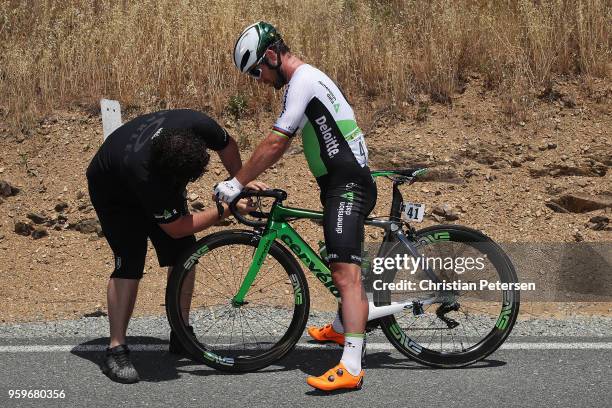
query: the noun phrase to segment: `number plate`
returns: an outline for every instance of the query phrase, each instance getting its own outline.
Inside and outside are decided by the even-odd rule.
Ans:
[[[425,212],[425,208],[424,204],[404,202],[402,205],[402,218],[406,220],[406,221],[421,222],[423,221],[424,214]]]

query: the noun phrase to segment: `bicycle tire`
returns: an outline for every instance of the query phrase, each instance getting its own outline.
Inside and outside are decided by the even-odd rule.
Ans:
[[[381,328],[388,339],[398,351],[410,358],[422,364],[438,368],[456,368],[470,365],[485,358],[499,348],[509,335],[514,325],[519,312],[520,300],[520,291],[515,289],[502,291],[501,309],[498,316],[487,317],[486,322],[495,322],[490,331],[483,337],[476,331],[481,338],[470,347],[464,347],[462,338],[460,350],[444,351],[441,333],[440,338],[440,350],[431,349],[431,341],[426,347],[421,340],[411,333],[409,327],[403,327],[398,323],[397,314],[384,317],[380,319]],[[416,231],[415,235],[419,248],[425,248],[438,242],[460,243],[484,252],[497,272],[500,282],[517,283],[518,279],[514,268],[510,260],[501,248],[491,239],[477,230],[457,225],[437,225]],[[389,290],[378,295],[378,304],[382,305],[391,303]],[[452,336],[452,331],[462,325],[464,332],[467,324],[461,323],[450,331]],[[393,281],[396,276],[386,276],[385,281]],[[425,333],[425,328],[418,328],[411,331],[421,330]],[[397,241],[394,246],[403,245]],[[471,338],[464,333],[466,340]],[[456,338],[452,337],[453,346]],[[484,318],[474,315],[473,318]]]
[[[228,279],[216,279],[214,275],[222,264],[230,265],[231,269],[238,272],[233,284],[238,287],[252,260],[252,256],[242,260],[235,258],[241,248],[248,249],[247,254],[255,250],[259,242],[259,234],[245,230],[232,230],[211,234],[199,240],[179,258],[171,274],[166,292],[166,309],[169,322],[179,341],[195,360],[216,369],[229,372],[248,372],[263,368],[279,360],[293,349],[303,333],[309,314],[309,292],[306,279],[300,266],[288,250],[277,242],[272,243],[258,275],[245,299],[247,303],[239,307],[230,304],[231,294],[219,304],[199,309],[192,304],[190,316],[194,329],[195,337],[189,334],[181,316],[180,305],[180,294],[187,275],[194,264],[200,263],[196,270],[196,287],[200,288],[197,273],[205,274],[207,261],[216,260],[213,272],[208,276],[218,284],[232,286]],[[235,312],[229,344],[222,342],[227,340],[226,327],[221,325],[216,340],[203,328],[210,323],[216,326],[222,315],[215,315],[215,307],[227,309],[228,316]],[[269,326],[262,325],[269,333],[259,335],[253,330],[254,320],[268,318],[267,325],[277,323],[281,320],[287,323],[286,327],[278,327],[278,337]],[[268,284],[267,277],[273,273],[280,276],[279,285],[273,290],[263,292],[264,286],[259,286]],[[240,314],[240,325],[243,330],[240,336],[233,337],[236,314]],[[202,300],[206,299],[204,293],[207,289],[212,295],[213,281],[202,284]],[[220,263],[216,253],[232,257]],[[193,291],[192,303],[200,298],[200,292]],[[233,347],[235,338],[242,342],[242,350],[238,343]],[[244,328],[248,328],[252,331],[245,336]],[[238,266],[239,261],[247,261],[242,263],[243,269]],[[208,316],[197,317],[208,311]],[[216,290],[221,293],[220,285]],[[257,302],[260,298],[266,302]]]

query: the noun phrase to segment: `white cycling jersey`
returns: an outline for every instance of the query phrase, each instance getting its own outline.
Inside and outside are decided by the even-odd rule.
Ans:
[[[368,153],[362,130],[357,125],[353,111],[340,89],[326,74],[311,65],[303,64],[296,69],[285,90],[282,112],[273,127],[273,132],[285,137],[292,138],[298,130],[302,130],[302,141],[306,158],[311,171],[316,178],[335,172],[347,172],[367,167]]]

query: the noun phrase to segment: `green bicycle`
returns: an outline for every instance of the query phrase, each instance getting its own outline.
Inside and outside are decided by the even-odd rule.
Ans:
[[[390,218],[366,218],[366,225],[384,229],[384,239],[371,253],[366,254],[362,272],[369,303],[368,331],[379,328],[397,350],[417,362],[434,367],[447,368],[467,366],[485,358],[499,348],[511,332],[519,311],[520,295],[516,273],[510,259],[497,244],[481,232],[458,225],[436,225],[416,231],[406,219],[415,219],[422,206],[404,203],[399,186],[412,184],[426,169],[410,169],[373,171],[371,176],[388,178],[394,183]],[[322,220],[322,212],[283,206],[287,193],[276,189],[267,191],[243,191],[239,198],[251,197],[260,200],[273,200],[269,211],[251,213],[257,220],[240,215],[232,204],[234,214],[239,221],[254,228],[250,230],[231,230],[214,233],[199,240],[180,258],[175,266],[166,291],[166,308],[169,321],[179,340],[194,359],[216,369],[232,372],[243,372],[261,369],[281,359],[294,348],[302,336],[309,316],[310,298],[307,280],[296,258],[336,297],[340,295],[333,284],[329,266],[300,236],[288,222],[298,219]],[[189,332],[181,317],[180,295],[186,278],[196,263],[198,264],[192,298],[190,318],[195,334]],[[477,267],[469,269],[464,261],[449,268],[434,260],[456,260],[475,259]],[[481,290],[476,285],[482,282],[497,282],[499,290]],[[380,259],[400,260],[396,264],[381,266]],[[405,268],[407,259],[417,260],[413,268]],[[434,259],[433,267],[428,261]]]

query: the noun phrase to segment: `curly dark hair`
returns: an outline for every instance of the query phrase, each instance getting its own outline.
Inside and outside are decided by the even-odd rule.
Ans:
[[[192,129],[170,128],[164,128],[152,139],[149,167],[150,171],[171,179],[180,184],[185,184],[197,180],[203,173],[210,159],[205,142],[202,138],[195,134]]]

